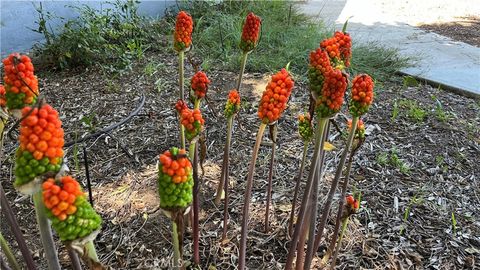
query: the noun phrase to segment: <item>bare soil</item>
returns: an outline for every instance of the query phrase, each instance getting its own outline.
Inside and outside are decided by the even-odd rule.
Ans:
[[[394,77],[390,82],[377,83],[375,103],[365,118],[368,136],[353,165],[350,191],[355,190],[362,193],[361,209],[348,228],[336,269],[473,269],[480,265],[480,222],[478,212],[480,208],[480,101],[460,96],[423,84],[413,87],[404,87],[401,78]],[[83,159],[83,147],[86,146],[93,187],[94,206],[104,219],[102,231],[95,242],[101,262],[115,269],[170,269],[172,255],[169,220],[160,212],[156,186],[158,154],[170,147],[178,144],[176,115],[172,107],[178,96],[175,56],[168,51],[150,55],[136,65],[130,74],[116,78],[105,76],[96,69],[75,72],[39,73],[41,88],[50,103],[61,112],[67,142],[119,121],[135,108],[142,93],[146,95],[146,103],[141,112],[128,123],[110,133],[66,150],[66,156],[73,175],[85,185],[86,180]],[[227,93],[235,84],[237,74],[212,70],[207,72],[213,83],[208,92],[209,102],[201,108],[206,119],[207,157],[201,193],[201,232],[200,249],[203,269],[234,269],[237,265],[241,215],[248,164],[259,122],[256,113],[258,101],[268,77],[257,74],[247,74],[244,87],[241,92],[243,107],[235,122],[231,158],[231,193],[229,241],[221,243],[223,205],[218,207],[213,204],[214,192],[219,179],[226,125],[222,112]],[[297,134],[296,115],[306,110],[308,98],[306,83],[297,81],[289,106],[279,123],[279,147],[277,152],[273,191],[273,210],[271,214],[271,231],[264,232],[265,199],[270,146],[261,147],[255,176],[248,243],[247,266],[251,269],[283,269],[289,244],[286,232],[296,173],[301,159],[302,142]],[[45,263],[36,225],[31,199],[13,190],[13,157],[17,142],[7,139],[5,149],[7,159],[2,166],[0,176],[37,263],[45,270]],[[327,154],[327,175],[320,189],[323,200],[344,143],[344,137],[332,128],[330,140],[337,148]],[[187,262],[192,260],[191,234],[188,229],[185,236],[184,255]],[[157,72],[151,76],[145,75],[144,68],[149,62],[156,65]],[[63,267],[69,268],[66,252],[58,242]],[[0,228],[14,246],[9,228],[3,221]],[[346,114],[340,113],[334,120],[345,129]],[[420,113],[416,109],[424,110],[424,119],[414,120]],[[194,73],[187,64],[187,79]],[[330,238],[333,217],[327,226]],[[87,115],[92,121],[80,120]],[[452,214],[457,222],[452,226]],[[323,248],[316,254],[322,257]],[[336,212],[336,203],[331,211]]]

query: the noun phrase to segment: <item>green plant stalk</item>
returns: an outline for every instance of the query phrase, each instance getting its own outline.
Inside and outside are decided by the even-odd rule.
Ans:
[[[93,242],[93,240],[90,241],[89,241],[85,244],[85,248],[87,252],[88,257],[94,261],[97,262],[99,262],[98,255],[97,255],[95,246]]]
[[[239,77],[237,82],[237,86],[236,90],[239,92],[240,92],[240,88],[242,83],[243,76],[245,69],[248,56],[249,52],[243,52],[240,69]]]
[[[301,234],[303,225],[306,218],[306,213],[308,213],[308,205],[310,196],[314,181],[313,182],[316,169],[316,166],[311,166],[306,184],[305,191],[303,195],[302,201],[298,216],[297,221],[292,238],[290,245],[286,263],[285,270],[291,270],[293,262],[297,248],[297,244]],[[315,133],[315,137],[314,146],[315,144],[314,152],[311,164],[317,164],[319,157],[323,156],[324,148],[324,133],[328,122],[328,118],[318,118],[318,121]]]
[[[227,131],[225,144],[224,149],[224,153],[221,172],[221,176],[219,182],[216,193],[215,201],[214,201],[216,205],[219,205],[222,198],[222,196],[224,192],[224,186],[227,185],[228,187],[228,176],[227,169],[229,165],[229,156],[231,140],[233,123],[233,116],[230,116],[227,120]]]
[[[277,123],[274,124],[269,126],[270,130],[270,134],[272,142],[272,149],[270,161],[269,165],[269,169],[267,190],[267,198],[265,216],[265,222],[264,229],[266,234],[269,230],[269,218],[271,199],[272,187],[273,171],[275,156],[276,149],[277,133]]]
[[[255,168],[256,161],[264,132],[266,127],[266,124],[262,122],[259,127],[257,133],[255,145],[252,154],[252,158],[250,162],[248,174],[246,182],[246,189],[245,193],[243,210],[242,221],[241,238],[240,242],[239,261],[238,269],[241,270],[245,269],[246,249],[247,236],[249,215],[249,206],[251,198],[251,193],[253,185],[253,176]]]
[[[49,221],[46,215],[45,208],[42,201],[42,192],[39,186],[39,191],[33,195],[33,200],[35,208],[36,213],[37,221],[39,228],[41,238],[47,261],[48,267],[51,270],[60,270],[60,264],[58,258],[57,250],[54,243],[51,229]]]
[[[184,51],[180,51],[178,54],[179,62],[178,73],[179,71],[179,99],[184,100],[184,60],[185,56]],[[181,123],[180,124],[180,141],[182,149],[185,149],[185,129]]]
[[[312,242],[307,251],[307,256],[305,261],[305,265],[304,269],[309,269],[310,267],[314,252],[318,249],[328,217],[330,210],[334,194],[337,187],[340,179],[342,175],[343,167],[344,167],[347,155],[350,151],[353,141],[359,117],[353,117],[352,122],[352,127],[349,134],[346,145],[337,168],[334,180],[332,182],[322,214],[318,227],[317,232],[314,243]]]
[[[341,187],[341,193],[339,201],[335,225],[331,241],[329,247],[326,252],[322,260],[322,263],[327,263],[335,247],[337,240],[338,233],[340,228],[340,223],[342,222],[343,208],[344,203],[347,189],[349,182],[352,164],[353,162],[353,158],[361,145],[361,141],[350,154],[345,174],[345,177]]]
[[[194,109],[199,109],[200,108],[201,100],[203,99],[200,99],[196,98],[194,104]]]
[[[348,224],[349,218],[347,217],[343,219],[342,223],[342,227],[338,241],[338,244],[337,244],[330,268],[331,269],[333,270],[335,268],[336,262],[337,257],[339,252],[344,235],[345,232]]]
[[[297,200],[301,182],[306,161],[307,154],[308,152],[308,148],[309,142],[304,142],[303,152],[302,157],[299,173],[298,173],[295,187],[293,200],[292,201],[292,205],[290,214],[288,232],[290,236],[292,236],[293,230],[293,226]]]
[[[10,247],[8,243],[4,237],[3,236],[1,232],[0,233],[0,244],[1,248],[11,267],[15,270],[20,270],[21,268]]]
[[[173,218],[172,220],[172,241],[174,252],[174,262],[173,264],[175,269],[181,269],[181,265],[178,264],[182,261],[181,248],[179,242],[179,236],[178,231],[177,224]]]

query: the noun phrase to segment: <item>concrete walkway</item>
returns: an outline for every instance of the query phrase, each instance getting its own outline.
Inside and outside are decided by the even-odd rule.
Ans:
[[[340,29],[344,22],[349,18],[348,30],[354,41],[367,42],[372,42],[390,47],[398,48],[401,54],[416,58],[415,66],[401,70],[405,73],[443,86],[469,96],[480,97],[480,48],[461,42],[433,33],[428,33],[415,27],[419,23],[446,22],[451,21],[460,16],[475,14],[480,14],[480,0],[458,0],[454,1],[442,0],[405,1],[389,0],[319,0],[305,2],[299,5],[304,13],[323,20],[327,25]]]

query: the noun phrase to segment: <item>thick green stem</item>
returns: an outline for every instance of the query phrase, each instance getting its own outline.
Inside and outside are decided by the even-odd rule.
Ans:
[[[296,183],[294,191],[294,196],[292,201],[292,205],[290,214],[288,232],[290,236],[292,236],[293,230],[294,216],[295,216],[297,200],[302,178],[305,165],[306,157],[307,157],[308,149],[309,142],[304,142],[303,152],[302,157],[300,168],[296,181]]]
[[[319,225],[318,226],[317,233],[311,254],[307,254],[307,258],[305,262],[305,269],[309,269],[313,257],[313,253],[317,250],[320,244],[326,224],[333,199],[333,197],[339,181],[342,175],[343,167],[344,167],[347,155],[349,152],[353,141],[359,117],[354,117],[352,120],[352,127],[349,134],[346,145],[337,168],[334,180],[332,181],[331,185],[322,214]]]
[[[173,264],[175,269],[181,269],[183,262],[182,264],[181,248],[179,242],[179,236],[178,232],[177,223],[172,218],[172,240],[174,251],[174,260]]]
[[[20,270],[21,268],[10,247],[8,243],[4,237],[3,236],[1,232],[0,233],[0,244],[1,248],[11,267],[15,270]]]
[[[310,202],[310,198],[312,189],[314,183],[313,179],[315,174],[316,168],[315,164],[317,164],[319,157],[323,155],[324,149],[324,140],[323,139],[326,126],[328,119],[319,117],[315,133],[315,143],[314,154],[312,159],[311,166],[308,179],[307,180],[304,195],[303,193],[302,201],[293,236],[290,245],[286,263],[285,270],[291,270],[293,262],[297,248],[298,241],[300,237],[306,214],[308,211],[308,203]]]
[[[85,244],[85,248],[87,252],[88,257],[91,259],[96,262],[99,262],[98,256],[96,252],[96,249],[94,245],[93,240],[89,241]]]
[[[239,260],[239,264],[238,269],[241,270],[245,269],[246,249],[247,236],[249,216],[249,206],[251,198],[251,194],[253,185],[253,178],[255,167],[256,161],[261,143],[264,132],[266,127],[266,123],[261,123],[257,133],[255,145],[252,154],[252,158],[250,162],[248,174],[246,182],[246,189],[245,193],[243,210],[242,221],[241,238],[240,243]]]
[[[48,220],[46,215],[45,208],[42,201],[42,192],[38,190],[33,196],[33,201],[35,206],[37,221],[39,228],[41,238],[47,261],[48,266],[50,270],[60,270],[60,264],[58,259],[57,250],[54,243],[51,229],[49,220]]]
[[[194,104],[194,109],[199,109],[200,108],[201,100],[203,99],[200,99],[196,98]]]
[[[342,222],[342,228],[335,251],[334,255],[332,259],[332,263],[330,269],[334,269],[336,264],[336,260],[340,249],[341,247],[341,243],[343,239],[348,223],[349,219],[347,216]]]
[[[229,156],[231,140],[233,123],[233,116],[230,116],[227,120],[227,131],[225,144],[224,148],[224,152],[220,178],[216,193],[215,204],[219,205],[221,200],[224,193],[224,185],[228,185],[228,178],[227,169],[229,165],[229,161],[228,156]]]
[[[248,52],[244,52],[242,56],[240,70],[239,77],[237,82],[237,86],[236,90],[239,92],[240,92],[240,88],[242,83],[243,75],[245,70],[248,54]]]
[[[180,51],[178,54],[179,62],[178,70],[179,74],[179,98],[180,100],[184,100],[184,51]],[[182,149],[185,149],[185,129],[181,123],[179,124],[180,128],[180,141]]]

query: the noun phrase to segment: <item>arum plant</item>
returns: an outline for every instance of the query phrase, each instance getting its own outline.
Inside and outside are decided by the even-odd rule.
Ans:
[[[199,109],[190,110],[183,100],[179,100],[176,105],[176,108],[180,115],[180,120],[182,125],[185,129],[185,133],[186,137],[189,142],[189,156],[190,160],[194,160],[193,167],[196,169],[198,165],[195,156],[197,152],[197,141],[200,135],[203,130],[204,120]],[[198,265],[200,263],[199,248],[199,189],[200,191],[198,178],[194,178],[193,197],[193,227],[194,249],[194,263]]]
[[[285,68],[272,76],[271,80],[267,85],[260,102],[258,113],[261,123],[257,132],[255,145],[252,154],[247,176],[243,210],[240,246],[239,264],[238,269],[245,269],[246,247],[249,213],[249,206],[251,198],[251,194],[253,185],[253,177],[257,156],[266,126],[273,123],[278,120],[285,109],[293,87],[294,86],[294,82],[291,76]]]
[[[194,109],[199,109],[201,101],[205,98],[208,90],[208,87],[210,83],[210,81],[205,73],[201,71],[197,71],[194,75],[191,80],[191,87],[194,99]]]
[[[294,196],[292,200],[292,204],[289,221],[288,230],[289,235],[292,236],[293,232],[294,216],[295,218],[297,200],[299,191],[307,156],[308,151],[308,147],[312,139],[313,135],[313,130],[311,122],[312,120],[309,113],[304,115],[302,114],[298,116],[298,131],[301,138],[303,142],[303,146],[302,157],[299,171],[297,177],[294,192]]]
[[[160,198],[160,206],[166,216],[170,218],[172,223],[172,240],[174,252],[174,269],[185,269],[183,261],[183,244],[184,222],[184,215],[188,212],[193,199],[193,186],[192,165],[185,150],[172,147],[159,156],[159,162],[158,191]]]
[[[326,202],[324,206],[321,219],[317,229],[317,234],[315,238],[315,241],[312,247],[309,259],[310,261],[306,261],[306,265],[310,265],[314,250],[318,250],[330,209],[335,191],[342,174],[342,171],[345,164],[347,154],[350,150],[353,141],[360,116],[366,113],[373,100],[373,88],[374,86],[372,78],[366,74],[356,75],[352,82],[351,104],[350,102],[349,110],[353,117],[350,130],[345,148],[343,152],[328,194]]]
[[[241,60],[241,64],[239,76],[236,87],[237,91],[240,91],[242,80],[246,65],[248,54],[257,46],[260,34],[261,24],[261,18],[257,16],[251,11],[247,16],[243,27],[241,39],[239,46],[243,52]]]
[[[178,68],[179,78],[179,99],[182,100],[184,99],[184,66],[185,52],[190,48],[192,41],[193,23],[193,19],[188,13],[184,11],[180,11],[176,18],[176,22],[174,34],[174,40],[173,45],[178,54],[179,64]],[[180,124],[180,141],[182,149],[185,149],[185,133],[183,125]]]
[[[229,202],[228,193],[228,187],[230,151],[231,139],[232,135],[233,123],[234,118],[240,109],[240,103],[241,101],[240,96],[237,90],[233,89],[229,93],[227,101],[224,110],[224,114],[227,119],[227,131],[222,164],[221,171],[221,175],[217,189],[216,194],[215,203],[217,206],[222,198],[222,193],[224,196],[224,207],[223,224],[223,228],[222,241],[226,239],[227,235],[228,221],[228,206]]]

